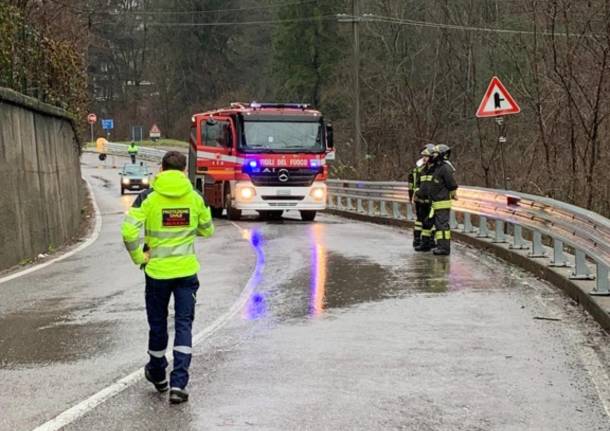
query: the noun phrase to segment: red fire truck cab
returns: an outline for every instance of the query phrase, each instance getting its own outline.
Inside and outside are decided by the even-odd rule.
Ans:
[[[327,161],[334,158],[333,135],[332,126],[325,121],[321,113],[304,104],[253,103],[232,103],[230,107],[193,115],[192,120],[189,157],[189,177],[195,187],[202,192],[214,216],[220,216],[225,210],[229,219],[239,219],[243,210],[254,210],[267,217],[280,217],[285,210],[299,210],[302,220],[313,221],[317,211],[325,209],[326,205],[328,168]]]

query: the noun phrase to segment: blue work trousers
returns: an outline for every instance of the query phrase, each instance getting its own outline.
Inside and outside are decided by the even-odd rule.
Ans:
[[[175,319],[175,333],[173,353],[174,365],[170,378],[170,387],[184,389],[188,383],[189,377],[188,371],[192,355],[192,326],[195,314],[196,295],[199,285],[197,274],[193,276],[163,280],[156,279],[146,276],[146,290],[145,294],[147,315],[149,327],[149,341],[148,345],[150,360],[146,367],[155,381],[165,381],[165,370],[168,364],[165,355],[168,343],[168,335],[167,322],[169,301],[172,293],[174,297]]]

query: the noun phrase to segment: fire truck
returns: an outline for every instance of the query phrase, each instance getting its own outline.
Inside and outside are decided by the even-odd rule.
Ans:
[[[231,103],[229,107],[193,115],[192,120],[189,157],[189,177],[194,186],[202,192],[215,217],[220,217],[225,210],[228,220],[238,220],[244,210],[256,210],[263,217],[280,218],[285,210],[299,210],[302,221],[314,221],[317,211],[325,209],[327,193],[326,181],[328,174],[327,161],[334,159],[333,130],[331,124],[325,120],[320,112],[305,104],[253,103]]]

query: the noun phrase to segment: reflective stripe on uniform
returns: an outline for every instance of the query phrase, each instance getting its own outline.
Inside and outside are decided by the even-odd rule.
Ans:
[[[431,230],[427,229],[422,229],[422,231],[421,236],[424,237],[431,237]]]
[[[148,354],[156,358],[162,358],[165,356],[166,350],[154,351],[150,350],[149,349]]]
[[[176,246],[172,246],[156,247],[151,249],[151,258],[159,258],[174,257],[191,255],[195,255],[195,248],[194,243],[189,243]]]
[[[437,240],[442,239],[450,240],[451,238],[451,231],[449,230],[446,230],[442,231],[436,231],[435,235],[435,239]]]
[[[420,182],[423,182],[432,181],[433,176],[431,175],[424,175],[420,177]]]
[[[174,231],[161,231],[146,229],[145,234],[150,237],[154,238],[165,239],[170,239],[183,238],[191,236],[196,236],[196,230],[194,229]]]
[[[185,354],[192,354],[192,347],[188,346],[174,346],[173,350],[176,352],[182,353]]]
[[[127,242],[129,241],[124,241],[124,244],[126,248],[129,252],[131,252],[138,249],[141,243],[141,241],[139,238],[138,240]]]
[[[143,222],[138,220],[131,216],[127,215],[124,220],[124,223],[128,223],[133,225],[137,227],[138,228],[140,228],[144,226],[144,224]]]
[[[452,201],[450,200],[446,200],[442,201],[432,202],[432,208],[435,209],[451,209]]]

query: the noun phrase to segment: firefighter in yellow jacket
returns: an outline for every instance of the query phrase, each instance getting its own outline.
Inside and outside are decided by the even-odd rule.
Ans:
[[[162,169],[155,179],[152,188],[141,193],[134,202],[123,222],[122,234],[125,245],[134,263],[144,267],[146,283],[146,306],[149,329],[148,353],[150,358],[144,370],[146,377],[160,393],[170,389],[170,403],[180,403],[188,400],[187,387],[192,348],[192,325],[194,318],[196,295],[199,285],[197,274],[200,268],[195,251],[195,236],[210,237],[214,231],[210,210],[203,198],[192,186],[185,174],[186,157],[177,151],[169,151],[162,159]],[[174,361],[169,383],[166,376],[167,361],[165,357],[168,341],[167,321],[169,300],[174,295],[175,317],[175,333],[173,351]],[[143,244],[140,238],[142,228],[145,232]]]

